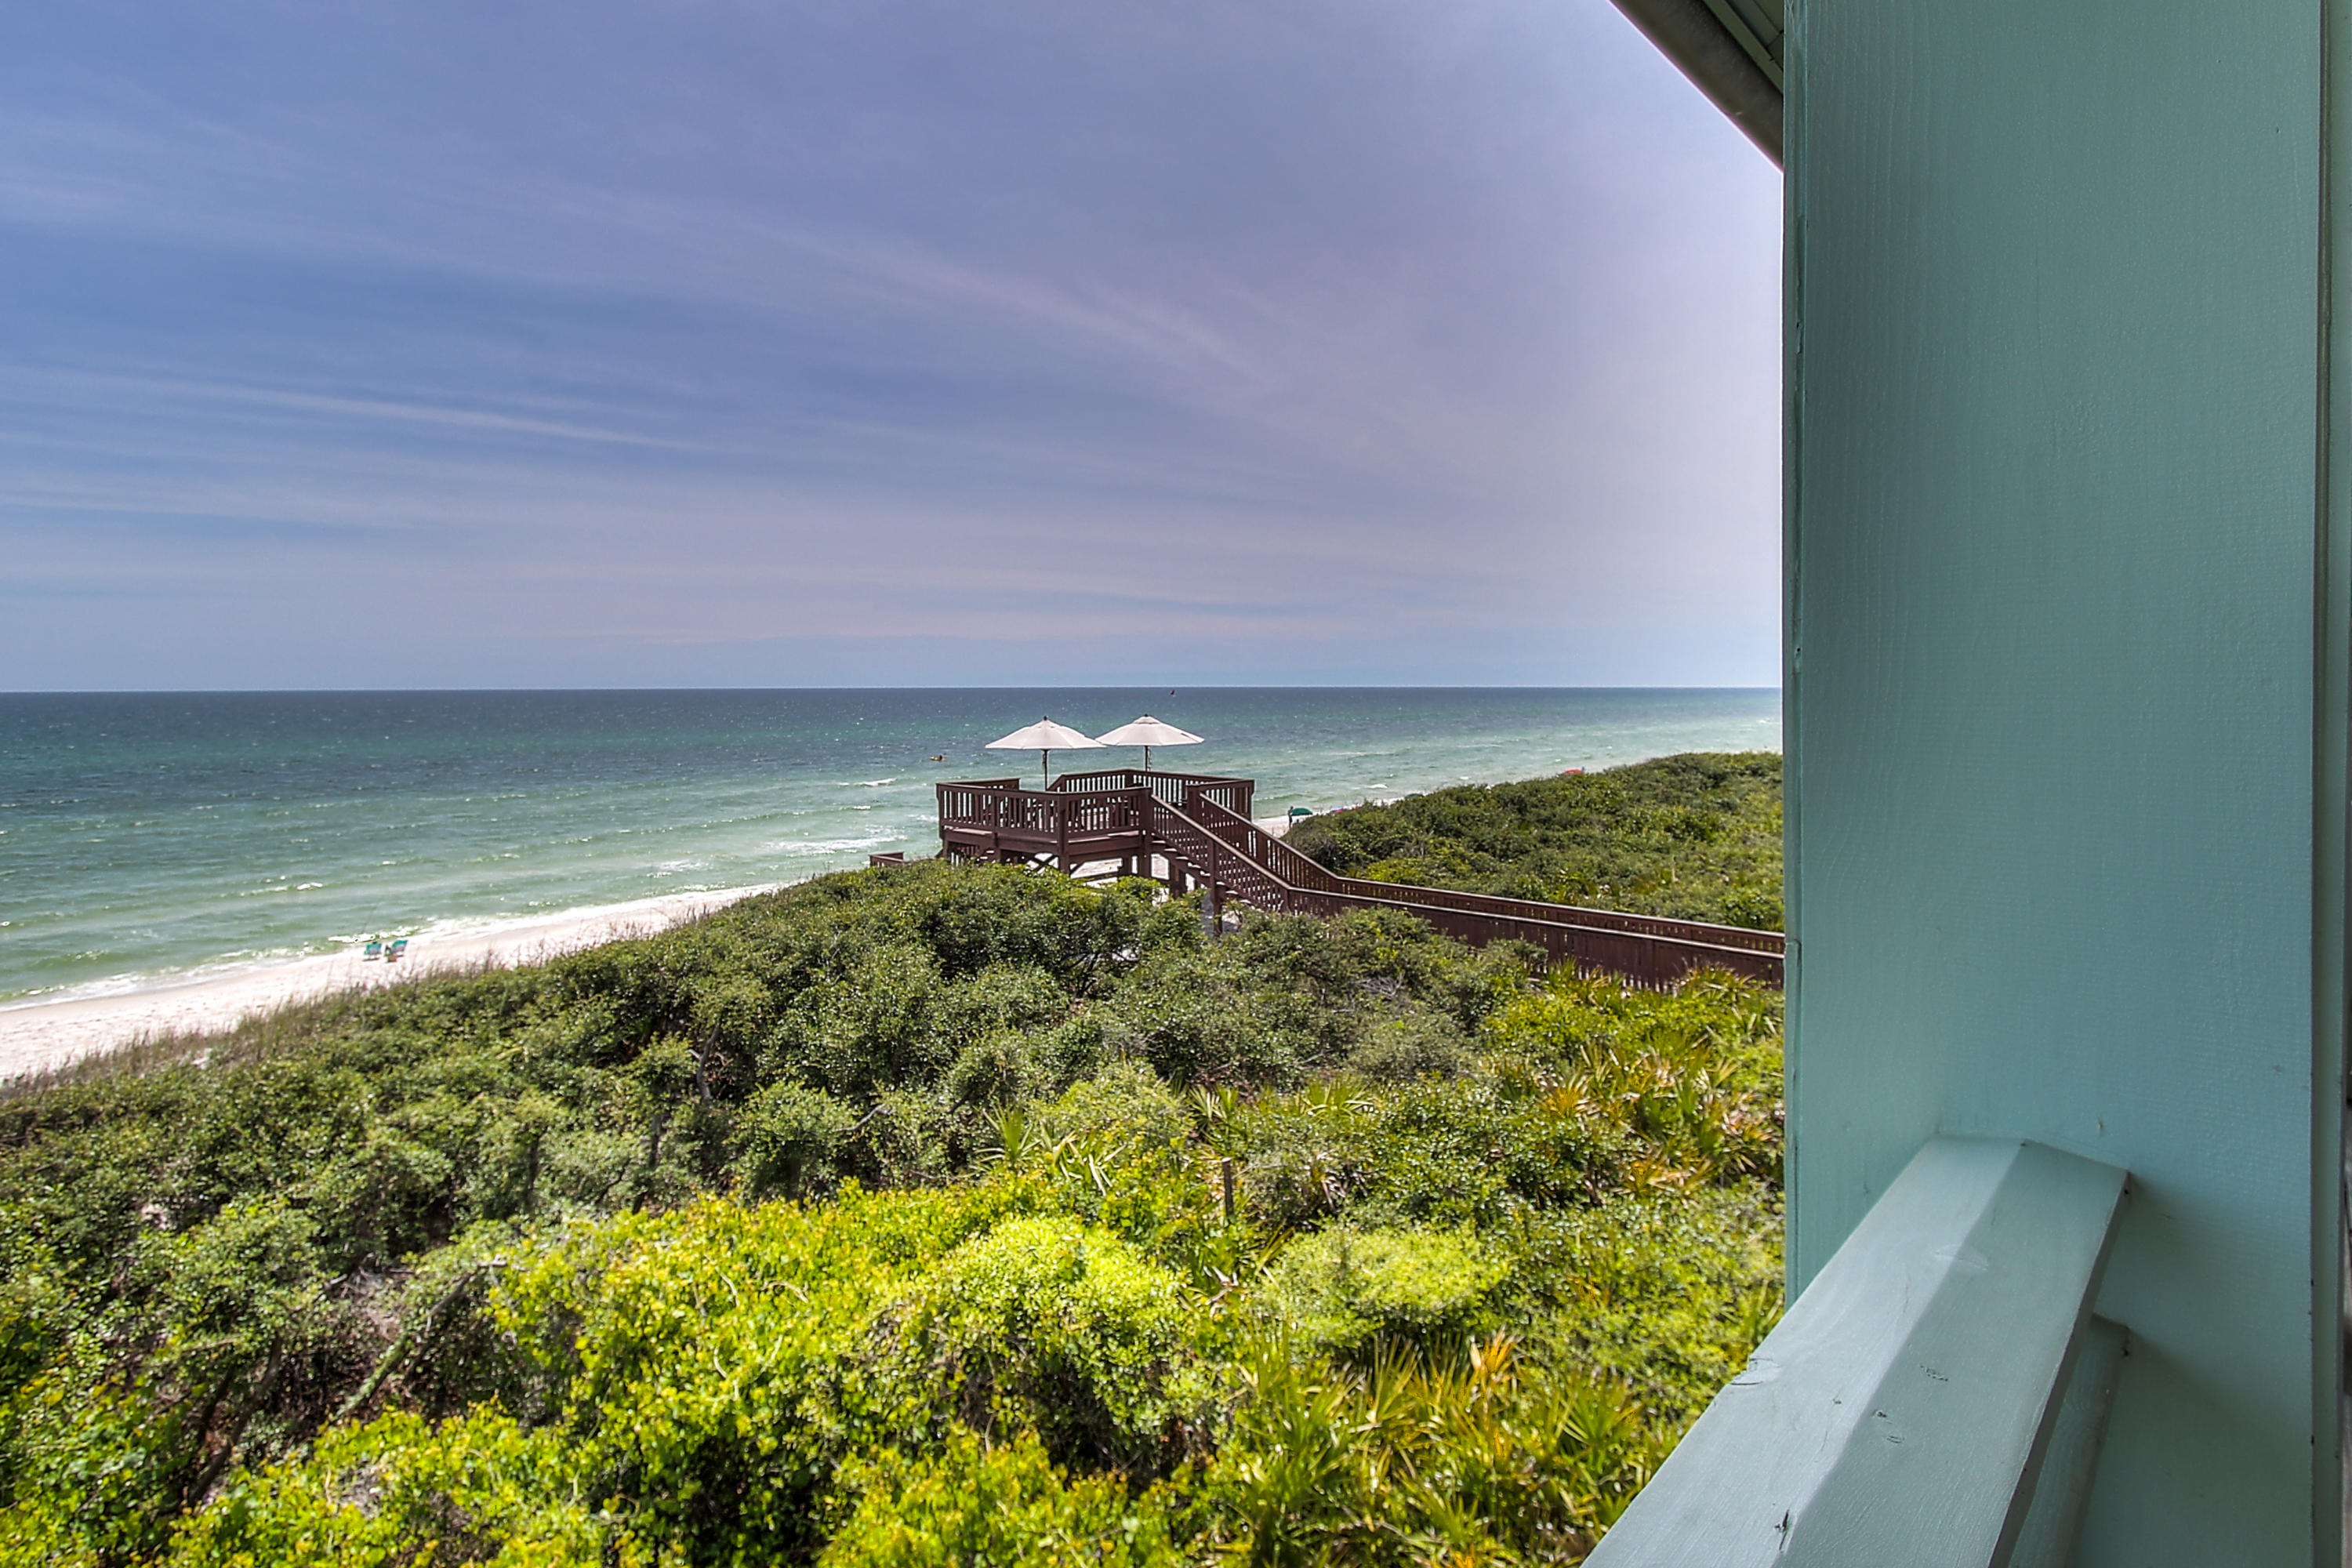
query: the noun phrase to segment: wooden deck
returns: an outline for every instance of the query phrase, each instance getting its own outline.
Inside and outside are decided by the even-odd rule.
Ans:
[[[961,781],[937,785],[941,853],[959,861],[1040,866],[1072,874],[1148,876],[1181,893],[1200,886],[1213,910],[1229,900],[1272,911],[1329,916],[1362,907],[1402,910],[1473,946],[1509,939],[1537,947],[1546,964],[1615,973],[1646,986],[1663,986],[1700,967],[1722,968],[1778,987],[1783,976],[1781,933],[1336,876],[1251,820],[1254,780],[1127,769],[1065,774],[1042,790],[1024,790],[1015,779]]]

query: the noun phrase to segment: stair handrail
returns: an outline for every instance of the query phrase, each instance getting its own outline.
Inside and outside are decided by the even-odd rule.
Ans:
[[[1366,898],[1401,900],[1420,906],[1452,909],[1472,913],[1608,929],[1775,954],[1783,953],[1786,941],[1782,932],[1452,889],[1343,877],[1331,871],[1255,822],[1204,800],[1193,805],[1202,825],[1232,845],[1262,845],[1268,866],[1280,865],[1285,879],[1298,886]]]
[[[1673,932],[1643,931],[1508,911],[1462,910],[1421,901],[1412,895],[1430,890],[1401,884],[1357,882],[1355,886],[1378,891],[1300,888],[1191,814],[1154,798],[1146,815],[1147,831],[1197,864],[1203,859],[1232,858],[1216,867],[1216,879],[1232,885],[1243,901],[1280,912],[1333,915],[1356,908],[1402,910],[1439,931],[1475,943],[1501,939],[1524,941],[1542,951],[1549,963],[1605,968],[1641,984],[1664,986],[1696,967],[1720,967],[1776,986],[1781,984],[1783,962],[1780,952],[1716,943]],[[1253,849],[1279,841],[1250,824],[1255,837],[1244,841]],[[1541,906],[1566,915],[1582,913],[1566,906]]]
[[[1446,934],[1476,945],[1501,939],[1526,942],[1542,952],[1545,964],[1612,970],[1638,984],[1666,985],[1700,965],[1720,967],[1776,986],[1783,980],[1780,933],[1339,877],[1217,798],[1246,799],[1252,782],[1122,771],[1066,776],[1045,790],[1024,790],[1016,780],[943,782],[937,786],[941,828],[1013,836],[1041,847],[1061,865],[1108,836],[1139,833],[1244,902],[1276,912],[1335,915],[1352,909],[1402,910]],[[1167,785],[1181,786],[1181,805],[1164,798]],[[1098,780],[1114,784],[1105,789],[1075,788]]]

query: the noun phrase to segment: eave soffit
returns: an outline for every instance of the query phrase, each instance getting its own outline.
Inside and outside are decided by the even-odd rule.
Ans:
[[[1782,160],[1783,40],[1786,0],[1613,0],[1618,6],[1777,166]]]

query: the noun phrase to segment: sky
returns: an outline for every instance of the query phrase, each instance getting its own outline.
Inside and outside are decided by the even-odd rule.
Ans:
[[[12,6],[0,24],[0,689],[1053,684],[1778,685],[1779,175],[1604,0],[964,0],[106,4]]]

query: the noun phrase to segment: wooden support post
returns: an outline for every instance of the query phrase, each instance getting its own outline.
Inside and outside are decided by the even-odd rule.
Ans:
[[[1202,910],[1204,924],[1210,938],[1214,939],[1222,934],[1221,889],[1219,879],[1220,863],[1219,842],[1213,837],[1210,841],[1209,868],[1204,883],[1204,895]]]

